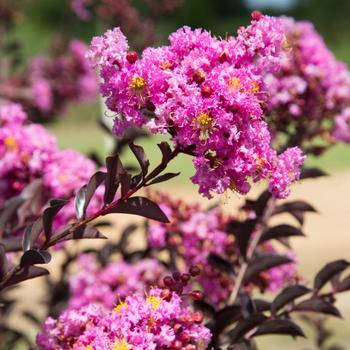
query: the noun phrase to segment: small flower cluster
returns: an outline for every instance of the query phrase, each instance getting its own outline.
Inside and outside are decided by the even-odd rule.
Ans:
[[[197,312],[193,313],[183,305],[181,297],[177,294],[167,289],[160,289],[156,288],[150,290],[149,294],[145,296],[138,294],[127,296],[125,301],[121,302],[111,311],[98,304],[90,304],[78,310],[66,309],[57,320],[49,318],[45,322],[42,333],[37,336],[37,344],[41,350],[54,350],[58,349],[65,350],[104,350],[108,349],[121,350],[154,350],[158,349],[169,350],[173,349],[204,350],[210,341],[211,335],[209,330],[201,324],[203,320],[203,315]]]
[[[19,104],[9,104],[0,104],[0,201],[0,205],[10,198],[18,194],[34,180],[41,179],[43,184],[42,197],[44,207],[49,199],[58,198],[71,199],[82,185],[86,183],[96,170],[95,163],[78,152],[70,150],[60,150],[57,145],[56,138],[41,125],[33,123],[26,123],[28,117]],[[75,216],[73,200],[60,211],[56,219],[55,225],[60,226],[70,221]],[[95,210],[102,202],[102,193],[98,190],[92,200],[90,210]]]
[[[190,270],[192,266],[200,266],[201,273],[197,280],[202,289],[205,296],[216,306],[228,299],[234,285],[234,279],[229,274],[219,270],[208,261],[208,257],[212,254],[219,256],[231,262],[233,267],[237,264],[240,255],[238,247],[233,236],[227,234],[226,229],[231,218],[225,215],[217,208],[205,211],[198,204],[190,205],[179,200],[175,200],[163,194],[153,194],[170,220],[170,225],[151,221],[147,235],[148,241],[151,247],[156,250],[169,249],[177,255],[178,259],[182,261],[185,270]],[[247,288],[258,287],[263,290],[276,291],[297,277],[296,264],[288,264],[270,270],[260,275],[256,282]],[[272,244],[265,243],[261,248],[263,253],[278,253]],[[288,256],[295,260],[293,253],[287,252]]]
[[[193,155],[196,172],[192,179],[194,183],[199,185],[199,192],[210,199],[212,193],[220,194],[229,189],[245,194],[249,191],[252,181],[256,182],[266,178],[270,183],[270,189],[276,197],[286,197],[289,192],[289,184],[299,178],[299,167],[304,161],[304,157],[299,149],[295,148],[286,155],[278,156],[270,144],[271,140],[268,125],[264,120],[263,109],[267,96],[263,82],[263,77],[266,71],[272,71],[278,68],[284,40],[284,35],[279,21],[274,18],[255,14],[251,25],[246,28],[240,28],[237,37],[231,36],[224,40],[220,39],[201,29],[192,30],[187,27],[181,28],[169,37],[170,45],[157,48],[149,48],[145,49],[140,60],[135,52],[127,52],[128,46],[127,40],[119,28],[107,31],[103,37],[94,37],[88,56],[95,66],[99,67],[102,80],[101,90],[106,99],[107,107],[117,114],[114,125],[114,132],[119,135],[130,126],[145,126],[154,133],[169,133],[177,147],[183,152]],[[284,159],[293,157],[293,165],[287,168]],[[288,179],[279,182],[279,174],[288,174]]]
[[[86,45],[82,42],[78,40],[72,40],[69,44],[68,48],[54,57],[46,56],[40,56],[34,57],[26,69],[2,84],[0,89],[2,96],[9,100],[21,103],[25,108],[31,112],[29,115],[41,120],[46,120],[54,115],[57,115],[64,112],[69,102],[76,101],[83,102],[92,101],[97,97],[98,87],[95,72],[91,70],[85,58],[86,50]]]
[[[97,16],[101,20],[109,26],[114,26],[119,25],[132,39],[134,46],[138,48],[143,48],[156,40],[155,29],[157,19],[166,14],[172,12],[182,4],[184,0],[151,0],[143,1],[141,11],[133,1],[129,0],[69,0],[71,9],[80,20],[84,21],[88,21]]]
[[[164,275],[164,268],[157,260],[149,259],[144,259],[132,264],[122,261],[111,262],[102,268],[93,257],[89,255],[80,255],[78,262],[80,268],[78,272],[72,275],[69,280],[71,296],[69,302],[69,307],[76,309],[94,303],[99,303],[108,308],[112,308],[119,300],[124,300],[127,295],[136,292],[140,292],[149,290],[151,286],[157,285],[162,275]]]
[[[308,142],[312,142],[314,138],[322,137],[328,144],[330,141],[329,134],[334,125],[334,120],[337,115],[345,116],[346,112],[342,110],[350,106],[350,74],[345,64],[337,60],[333,54],[327,47],[322,38],[316,31],[314,27],[310,22],[302,21],[296,21],[291,18],[281,17],[279,21],[283,27],[286,34],[287,52],[282,61],[282,67],[278,72],[268,73],[264,79],[266,87],[269,92],[268,107],[271,119],[271,127],[277,132],[290,133],[293,125],[296,133],[291,145],[303,145],[305,149]],[[344,124],[339,120],[344,120],[344,117],[337,117],[335,123],[336,130],[344,130]],[[342,131],[336,131],[333,135],[343,141],[348,141],[341,137]]]

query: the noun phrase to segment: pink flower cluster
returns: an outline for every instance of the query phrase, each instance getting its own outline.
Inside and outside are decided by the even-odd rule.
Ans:
[[[97,304],[90,304],[78,310],[69,309],[63,312],[57,320],[49,318],[45,322],[42,333],[37,336],[37,344],[41,350],[104,350],[108,349],[121,350],[131,349],[136,350],[153,350],[160,349],[164,350],[171,349],[204,350],[210,341],[211,335],[209,329],[200,324],[204,318],[201,314],[191,312],[189,308],[183,306],[180,296],[165,289],[151,289],[148,295],[137,294],[126,297],[125,301],[121,302],[111,311]]]
[[[316,31],[314,27],[310,22],[302,21],[296,21],[292,18],[280,17],[280,22],[286,34],[286,41],[287,53],[281,61],[282,67],[279,71],[267,74],[264,81],[269,94],[268,109],[271,116],[271,126],[274,130],[288,134],[294,125],[295,131],[293,145],[301,145],[305,146],[316,138],[322,137],[328,142],[326,137],[330,127],[334,127],[334,118],[339,114],[343,114],[342,110],[350,106],[350,74],[345,64],[337,60],[333,54],[327,47],[323,39]],[[335,136],[339,135],[336,131]]]
[[[350,143],[350,106],[344,109],[340,114],[335,117],[335,126],[333,136],[337,139],[344,142],[349,143]]]
[[[39,119],[46,119],[64,112],[69,102],[76,101],[82,102],[93,101],[97,96],[98,88],[96,76],[95,72],[90,68],[85,57],[87,47],[84,43],[78,40],[72,40],[69,44],[68,48],[61,49],[62,53],[57,53],[56,56],[40,56],[34,57],[26,69],[2,84],[0,88],[2,96],[11,101],[15,101],[21,103],[26,109],[31,111],[30,116]]]
[[[57,145],[56,138],[41,125],[32,123],[26,123],[27,116],[19,104],[0,104],[0,201],[0,205],[13,196],[18,194],[35,179],[41,179],[43,183],[42,197],[43,203],[43,209],[49,199],[58,198],[71,199],[70,203],[63,208],[56,218],[56,225],[59,226],[70,221],[75,215],[72,197],[76,194],[80,187],[86,183],[96,170],[95,163],[78,152],[70,150],[60,150]],[[102,203],[103,190],[99,188],[91,202],[90,210],[96,210]]]
[[[213,304],[217,306],[226,301],[230,294],[234,285],[234,277],[214,267],[208,260],[209,255],[214,254],[231,262],[234,268],[240,255],[238,247],[233,236],[225,231],[231,218],[222,213],[219,208],[205,210],[196,204],[192,205],[184,203],[180,200],[175,200],[161,193],[153,194],[154,198],[170,219],[170,224],[164,224],[151,221],[148,229],[147,238],[151,247],[156,250],[169,249],[175,254],[186,272],[194,265],[200,266],[202,271],[197,280],[205,295]],[[271,269],[260,275],[256,282],[247,288],[258,288],[273,291],[281,288],[297,276],[295,264],[288,264],[277,268]],[[271,243],[265,243],[261,248],[263,253],[278,253]],[[292,258],[291,252],[286,253]]]
[[[132,293],[146,291],[152,286],[157,285],[164,273],[164,268],[157,260],[149,259],[144,259],[132,264],[122,261],[111,262],[102,268],[93,257],[89,255],[80,255],[78,262],[80,268],[78,272],[72,275],[69,280],[71,296],[69,302],[69,307],[76,309],[94,303],[99,303],[108,308],[112,308],[119,300],[124,300],[126,296]]]
[[[229,189],[245,194],[251,188],[251,181],[256,182],[264,178],[272,183],[270,188],[275,196],[282,197],[288,195],[290,182],[299,177],[298,165],[303,163],[304,157],[299,149],[288,152],[288,157],[293,156],[295,167],[283,168],[285,163],[270,145],[271,139],[267,124],[264,120],[263,109],[267,96],[263,80],[264,72],[278,69],[284,38],[282,27],[277,19],[266,16],[259,16],[246,28],[240,28],[237,37],[231,36],[226,39],[220,39],[201,29],[192,30],[185,26],[169,36],[170,45],[157,48],[146,48],[138,60],[136,52],[127,52],[128,48],[127,40],[119,28],[107,31],[104,36],[94,38],[88,55],[94,66],[99,68],[102,80],[101,90],[106,99],[107,107],[116,114],[114,128],[115,134],[122,134],[125,129],[131,126],[145,126],[154,133],[169,133],[174,143],[184,152],[193,155],[196,172],[192,179],[194,183],[199,185],[199,192],[207,197],[211,197],[212,193],[220,194]],[[277,183],[279,176],[273,177],[275,173],[290,173],[289,180]]]

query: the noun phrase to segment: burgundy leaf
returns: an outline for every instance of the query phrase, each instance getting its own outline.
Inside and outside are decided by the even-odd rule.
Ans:
[[[32,266],[26,266],[21,268],[5,283],[4,288],[6,288],[12,285],[14,285],[29,279],[35,278],[41,276],[48,275],[49,271],[44,268],[37,266]]]
[[[247,283],[252,279],[261,273],[274,267],[275,267],[293,262],[292,260],[285,256],[279,255],[269,254],[265,254],[257,257],[251,262],[247,270],[244,278],[244,282]]]
[[[252,315],[248,318],[240,320],[232,331],[230,331],[228,335],[232,345],[234,343],[240,342],[245,335],[256,327],[262,324],[267,318],[265,315],[261,314],[254,314],[256,315]]]
[[[318,168],[314,167],[310,167],[310,168],[305,167],[304,169],[303,167],[300,178],[301,179],[315,178],[319,177],[328,176],[328,174],[322,170]]]
[[[304,295],[310,292],[310,290],[304,286],[302,285],[291,285],[293,286],[288,286],[281,291],[273,301],[271,307],[271,312],[274,313],[280,309],[287,304]]]
[[[336,260],[338,261],[331,262],[327,264],[319,271],[314,280],[314,288],[318,290],[319,290],[329,281],[336,275],[340,273],[347,268],[350,264],[348,261],[344,260]]]
[[[44,264],[48,263],[51,259],[51,255],[46,251],[32,250],[28,250],[22,255],[20,264],[22,268],[23,267],[38,264]]]
[[[339,310],[330,303],[321,298],[310,298],[312,299],[305,300],[298,304],[293,307],[293,311],[312,312],[336,316],[337,317],[341,317]]]
[[[212,254],[209,255],[207,259],[209,264],[221,271],[230,274],[234,273],[234,271],[231,263],[227,260],[223,258],[218,255],[212,253]]]
[[[291,321],[286,319],[275,319],[273,320],[269,320],[260,325],[257,330],[252,336],[253,337],[264,335],[274,334],[279,335],[283,335],[298,336],[305,337],[305,335],[301,328],[298,325]]]
[[[8,271],[8,263],[6,255],[5,246],[2,244],[0,244],[0,281],[1,281]]]
[[[181,173],[179,172],[177,173],[166,173],[155,178],[150,182],[146,185],[148,186],[163,182],[173,178],[179,175]]]
[[[336,291],[338,292],[342,292],[350,290],[350,275],[349,275],[342,280],[337,283],[336,287]]]
[[[36,240],[41,232],[43,228],[43,222],[42,218],[39,218],[31,224],[25,228],[23,238],[22,245],[23,251],[25,251],[30,250],[33,246]]]
[[[61,242],[70,240],[87,239],[106,239],[106,238],[96,227],[88,225],[82,225],[75,229],[72,228],[72,231],[67,235],[58,242]]]
[[[157,204],[150,200],[144,197],[134,197],[118,202],[117,205],[109,209],[107,213],[120,213],[131,214],[146,217],[146,218],[166,223],[169,223],[169,220]]]
[[[163,164],[168,163],[171,158],[171,152],[172,154],[171,148],[167,142],[164,141],[158,144],[157,144],[161,151],[162,155],[162,162]]]
[[[236,322],[242,317],[241,306],[237,305],[232,305],[226,307],[222,309],[217,312],[216,313],[214,317],[215,321],[215,332],[216,334],[220,334],[225,328],[232,324]]]
[[[118,155],[114,155],[106,158],[106,162],[107,172],[105,180],[105,184],[104,203],[108,204],[112,202],[114,198],[119,185],[120,179],[120,174],[125,173],[125,170],[120,159]]]
[[[67,200],[59,199],[55,199],[50,201],[50,206],[44,210],[43,216],[42,216],[44,232],[45,234],[46,240],[49,241],[51,237],[52,233],[52,224],[54,219],[57,214],[68,202]]]
[[[278,239],[286,237],[299,236],[304,236],[304,234],[301,229],[298,228],[294,226],[286,224],[282,224],[268,229],[264,231],[259,241],[260,244],[268,240],[273,239]]]
[[[147,174],[150,163],[142,147],[131,143],[129,146],[132,151],[134,154],[141,168],[141,170],[144,178]]]
[[[234,235],[240,251],[243,257],[246,257],[246,254],[251,235],[255,228],[257,223],[257,219],[249,219],[243,222],[232,220],[230,221],[227,226],[226,231]]]

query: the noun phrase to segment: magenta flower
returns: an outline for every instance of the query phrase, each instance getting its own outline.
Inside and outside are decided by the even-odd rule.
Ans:
[[[215,193],[224,193],[228,188],[244,194],[249,191],[252,181],[256,182],[262,179],[269,180],[282,164],[276,152],[271,146],[271,138],[263,112],[264,102],[268,97],[263,80],[266,71],[273,71],[278,68],[284,40],[284,35],[280,22],[273,17],[263,16],[258,20],[254,20],[249,27],[240,29],[237,36],[222,40],[201,29],[192,30],[188,27],[181,28],[169,37],[170,45],[161,47],[145,49],[140,60],[131,60],[127,53],[128,47],[126,38],[118,28],[107,31],[105,35],[93,39],[88,56],[94,66],[99,68],[102,80],[101,90],[106,99],[107,107],[116,114],[114,129],[115,134],[121,134],[130,126],[144,126],[154,133],[169,133],[175,145],[183,151],[193,155],[196,172],[191,181],[199,185],[199,192],[209,198]],[[279,185],[280,190],[273,192],[278,197],[284,197],[289,190],[284,187],[291,182],[283,182]],[[294,177],[298,178],[298,168]]]
[[[144,296],[139,294],[128,296],[125,300],[116,305],[113,311],[96,304],[91,304],[78,310],[66,309],[57,320],[49,318],[45,322],[42,333],[37,336],[37,345],[43,350],[69,349],[76,350],[104,350],[108,349],[123,350],[131,349],[136,350],[151,350],[160,349],[169,350],[175,348],[185,348],[189,345],[194,349],[204,350],[210,341],[211,335],[209,330],[201,324],[203,317],[197,313],[191,312],[189,308],[183,305],[180,296],[167,290],[157,289],[151,289],[148,295]]]

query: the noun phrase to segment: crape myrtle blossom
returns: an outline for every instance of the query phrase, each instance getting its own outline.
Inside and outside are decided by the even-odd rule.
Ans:
[[[208,257],[213,253],[231,262],[233,266],[238,262],[239,250],[233,235],[229,235],[226,231],[228,224],[233,218],[224,214],[219,208],[205,210],[197,204],[189,204],[158,192],[150,194],[167,214],[171,223],[167,224],[150,221],[147,236],[150,246],[156,251],[164,249],[169,249],[177,255],[177,260],[183,267],[183,271],[187,271],[194,265],[201,267],[201,273],[196,282],[201,288],[208,299],[212,304],[217,306],[226,302],[234,286],[234,279],[226,273],[216,268],[208,262]],[[254,282],[245,287],[249,289],[258,288],[262,290],[275,291],[285,286],[290,282],[297,280],[296,264],[292,263],[271,269],[263,273]],[[266,243],[261,246],[262,253],[278,253],[274,245]],[[292,260],[297,261],[293,253],[289,251],[285,254]]]
[[[90,68],[85,56],[87,48],[85,44],[78,40],[72,40],[69,44],[53,51],[52,56],[36,56],[32,58],[27,67],[0,85],[0,95],[7,100],[21,103],[26,109],[30,111],[30,118],[46,121],[56,115],[64,113],[69,103],[73,101],[78,102],[85,102],[94,101],[97,96],[98,88],[96,76],[95,72]]]
[[[136,292],[141,292],[149,290],[151,286],[156,286],[165,272],[164,268],[157,260],[149,259],[140,260],[132,264],[124,261],[112,261],[102,268],[99,264],[91,255],[81,255],[78,261],[79,269],[77,273],[71,275],[69,281],[71,296],[69,300],[69,307],[77,309],[83,306],[95,303],[99,303],[107,308],[111,308],[117,303],[122,300],[129,294]]]
[[[59,212],[55,219],[55,227],[65,224],[75,217],[73,198],[82,185],[87,183],[96,170],[95,163],[78,152],[71,150],[59,150],[56,139],[49,131],[39,124],[27,123],[27,116],[19,104],[5,103],[0,105],[0,205],[3,205],[5,201],[18,194],[28,185],[36,179],[41,179],[43,184],[42,197],[43,209],[49,199],[56,198],[70,199],[69,203]],[[102,204],[103,188],[99,188],[92,200],[87,212],[96,211]]]
[[[115,305],[114,309],[107,309],[98,304],[90,304],[77,310],[71,309],[65,310],[57,320],[49,318],[45,322],[42,333],[37,336],[37,344],[41,350],[54,350],[58,349],[65,350],[104,350],[108,349],[119,350],[131,349],[135,350],[178,349],[193,349],[204,350],[209,343],[211,335],[209,330],[201,324],[203,320],[202,314],[190,311],[188,307],[184,306],[180,296],[166,289],[153,288],[147,295],[137,294],[127,296],[125,300]]]
[[[329,135],[334,127],[339,128],[339,122],[335,119],[337,115],[342,114],[344,109],[350,106],[350,74],[346,65],[342,62],[338,61],[334,55],[327,47],[323,39],[316,31],[312,23],[305,21],[296,21],[292,18],[282,17],[278,19],[286,34],[286,54],[282,57],[280,70],[266,74],[264,82],[269,94],[267,101],[268,114],[271,116],[269,125],[274,131],[289,134],[293,125],[295,129],[295,136],[289,144],[306,147],[316,138],[322,137],[326,143],[333,142]],[[333,134],[337,138],[338,131]]]
[[[201,29],[181,28],[169,36],[170,45],[157,48],[146,48],[139,60],[135,52],[128,52],[127,40],[119,28],[107,31],[102,37],[94,37],[88,56],[94,67],[98,67],[102,78],[101,91],[110,110],[116,113],[113,131],[120,136],[126,128],[133,126],[144,126],[154,133],[169,133],[175,145],[185,152],[194,155],[193,163],[197,172],[192,178],[193,182],[199,185],[199,192],[209,198],[214,193],[224,193],[228,188],[244,194],[249,191],[252,183],[264,179],[272,183],[270,189],[276,197],[288,196],[290,183],[299,177],[299,166],[305,161],[301,151],[296,149],[287,156],[293,155],[295,167],[283,170],[285,163],[270,145],[271,139],[267,123],[264,120],[263,108],[268,97],[262,78],[264,74],[278,69],[285,39],[280,22],[275,18],[259,15],[255,15],[251,25],[246,28],[240,28],[237,36],[220,39]],[[276,173],[289,173],[288,180],[276,184],[277,178],[272,176]]]
[[[335,128],[333,134],[334,137],[339,140],[348,143],[350,143],[350,107],[346,107],[340,114],[335,117]]]

